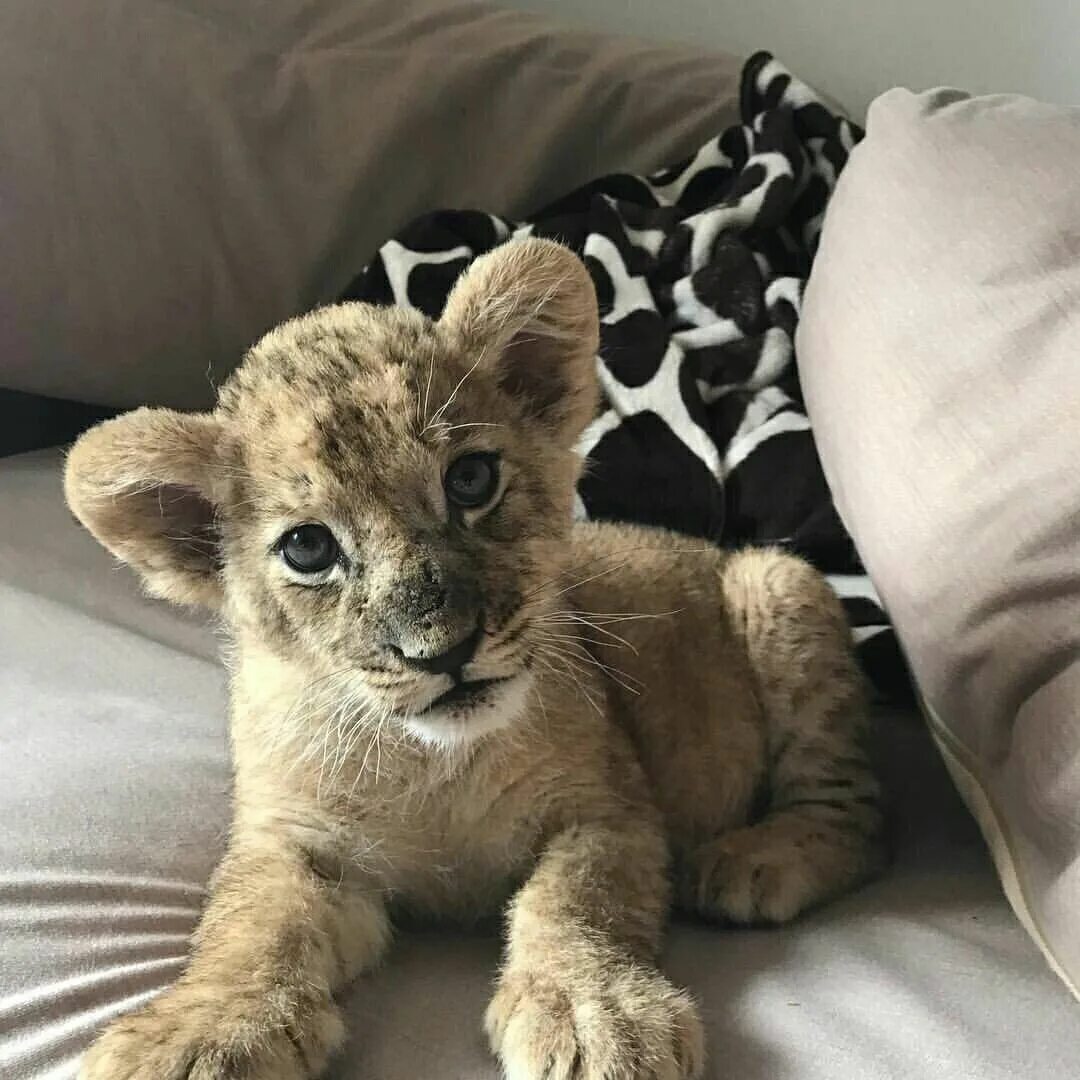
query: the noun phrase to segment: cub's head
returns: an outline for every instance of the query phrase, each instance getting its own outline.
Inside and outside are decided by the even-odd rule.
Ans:
[[[154,595],[221,610],[241,649],[256,648],[382,721],[399,722],[422,738],[449,744],[511,721],[526,699],[535,629],[559,588],[580,462],[572,447],[595,410],[596,301],[590,277],[573,253],[549,241],[527,240],[507,244],[475,261],[458,282],[438,322],[411,311],[354,304],[325,308],[276,328],[256,345],[220,392],[216,409],[203,415],[144,408],[100,425],[80,438],[68,458],[65,493],[75,514],[110,551],[136,569]]]

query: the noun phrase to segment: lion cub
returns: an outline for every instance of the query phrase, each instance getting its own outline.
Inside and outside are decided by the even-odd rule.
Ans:
[[[229,635],[236,821],[185,971],[172,989],[109,1028],[83,1059],[82,1080],[312,1080],[344,1038],[335,992],[384,955],[394,910],[470,919],[506,905],[506,956],[485,1023],[494,1051],[513,1080],[671,1080],[699,1075],[704,1055],[696,1005],[653,966],[670,903],[719,921],[781,922],[861,881],[879,864],[877,787],[859,745],[864,709],[844,616],[825,582],[801,560],[771,550],[730,554],[656,530],[572,522],[578,438],[596,411],[597,307],[589,274],[573,253],[551,242],[524,239],[477,259],[459,281],[438,322],[413,312],[344,304],[284,324],[256,345],[205,415],[143,408],[88,431],[69,454],[65,491],[74,513],[109,550],[140,572],[151,594],[220,611]]]

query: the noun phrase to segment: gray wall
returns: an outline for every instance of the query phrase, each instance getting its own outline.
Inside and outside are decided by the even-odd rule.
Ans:
[[[766,47],[809,82],[860,115],[874,95],[897,84],[919,89],[941,85],[958,86],[975,92],[1014,91],[1062,103],[1080,105],[1080,0],[851,0],[502,0],[508,6],[548,12],[573,21],[610,30],[682,41],[744,54]]]

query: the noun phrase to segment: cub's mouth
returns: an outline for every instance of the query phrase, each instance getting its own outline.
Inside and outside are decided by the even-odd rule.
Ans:
[[[509,677],[499,677],[459,682],[433,700],[414,715],[422,717],[436,710],[459,707],[467,708],[484,703],[490,688],[498,684],[507,682]]]
[[[426,745],[447,749],[462,746],[511,724],[523,713],[532,683],[532,675],[523,669],[515,674],[460,682],[434,699],[422,709],[408,714],[405,722],[408,730]]]

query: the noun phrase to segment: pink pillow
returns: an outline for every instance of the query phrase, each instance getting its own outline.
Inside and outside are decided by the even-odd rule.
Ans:
[[[894,89],[870,107],[867,140],[853,153],[830,207],[797,338],[803,386],[822,459],[838,508],[896,625],[937,740],[962,793],[984,829],[1010,901],[1054,968],[1075,991],[1080,975],[1080,112],[1007,95],[972,99],[948,90],[918,95]]]

